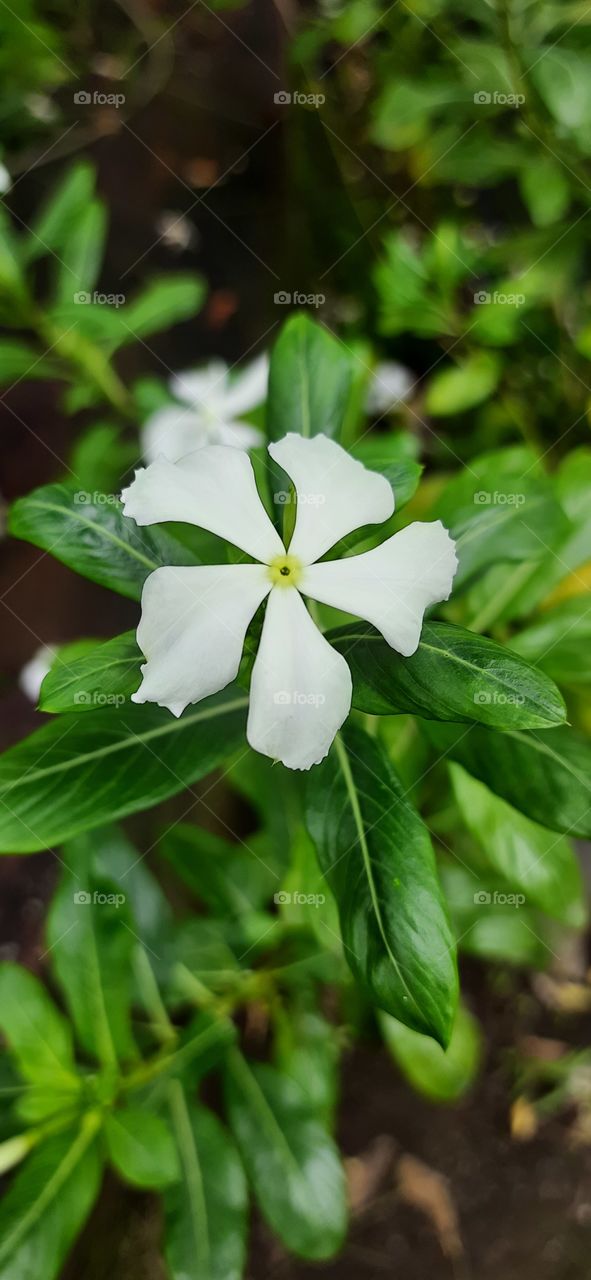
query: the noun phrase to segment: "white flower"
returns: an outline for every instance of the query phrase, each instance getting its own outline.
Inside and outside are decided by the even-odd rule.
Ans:
[[[369,414],[382,414],[399,407],[401,403],[408,399],[416,380],[411,371],[401,364],[393,361],[387,361],[377,365],[373,372],[368,386],[366,398],[366,409]]]
[[[18,678],[19,687],[29,700],[36,705],[39,699],[42,684],[51,667],[56,655],[56,649],[50,646],[43,645],[35,651],[33,655],[20,671]]]
[[[172,376],[169,389],[180,403],[162,408],[149,417],[142,429],[142,452],[149,464],[162,455],[172,462],[208,444],[226,445],[246,450],[263,444],[263,434],[256,428],[240,420],[240,415],[251,410],[265,399],[268,379],[268,357],[264,354],[253,361],[234,379],[230,379],[228,366],[222,361],[213,361],[199,370]]]
[[[12,179],[10,174],[5,165],[0,162],[0,195],[5,195],[11,190],[12,184]]]
[[[386,521],[395,509],[393,492],[386,478],[367,470],[336,443],[321,434],[309,439],[292,433],[268,447],[272,459],[289,475],[297,495],[297,517],[288,552],[260,500],[250,459],[243,451],[211,445],[173,464],[162,458],[140,471],[122,496],[125,514],[141,525],[183,520],[217,534],[244,551],[258,563],[158,568],[145,581],[137,639],[147,660],[142,667],[143,681],[132,700],[155,702],[179,716],[186,706],[225,688],[237,675],[247,628],[261,603],[268,598],[260,642],[252,673],[247,738],[252,748],[295,769],[307,769],[323,759],[351,707],[352,680],[346,661],[326,640],[303,603],[302,595],[361,617],[375,626],[393,648],[406,657],[417,649],[425,608],[449,596],[457,562],[453,541],[441,523],[412,523],[373,550],[338,560],[320,562],[320,558],[343,537],[366,524]]]

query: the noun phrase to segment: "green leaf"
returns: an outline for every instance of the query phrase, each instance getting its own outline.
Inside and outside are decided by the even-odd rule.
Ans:
[[[136,1058],[137,1052],[131,1030],[132,953],[136,939],[129,925],[129,915],[125,907],[125,884],[101,878],[93,867],[94,837],[82,836],[63,850],[64,869],[50,908],[47,923],[47,941],[54,972],[73,1020],[79,1040],[85,1051],[105,1066]]]
[[[528,449],[512,448],[489,453],[471,460],[469,465],[448,484],[433,513],[441,519],[456,540],[459,565],[454,581],[454,590],[483,568],[501,561],[521,561],[544,558],[569,530],[569,522],[555,496],[549,481],[541,472],[535,456]]]
[[[540,227],[550,226],[565,216],[570,203],[570,188],[566,172],[561,162],[548,153],[530,160],[519,174],[519,182],[522,196],[534,225]]]
[[[543,969],[547,966],[555,946],[555,925],[549,928],[549,923],[540,914],[517,902],[509,887],[499,890],[498,877],[495,884],[456,862],[452,865],[443,863],[441,869],[442,882],[462,952],[492,962]]]
[[[419,1034],[382,1011],[379,1015],[379,1021],[386,1045],[392,1057],[413,1088],[431,1100],[437,1102],[453,1102],[462,1096],[474,1081],[480,1062],[482,1048],[479,1024],[461,1004],[457,1012],[448,1049],[444,1050],[432,1038]]]
[[[8,525],[10,533],[50,552],[63,563],[93,581],[134,599],[139,599],[144,581],[153,570],[163,565],[188,565],[200,563],[198,557],[165,530],[157,526],[140,529],[132,519],[123,515],[121,505],[114,496],[82,491],[75,492],[66,485],[56,484],[43,487],[16,501],[11,507]]]
[[[523,728],[546,727],[560,724],[566,718],[566,709],[559,691],[552,681],[506,648],[489,639],[448,623],[425,623],[417,651],[410,658],[403,658],[394,651],[377,631],[363,623],[349,624],[327,634],[329,641],[346,659],[353,677],[353,705],[366,713],[381,715],[411,713],[430,719],[452,721],[478,721],[496,728]]]
[[[400,457],[400,447],[395,437],[385,436],[383,438],[364,440],[353,445],[351,452],[367,469],[379,472],[387,478],[393,490],[397,513],[411,500],[417,489],[423,467],[411,458]]]
[[[23,342],[10,339],[1,339],[0,344],[0,384],[3,385],[24,379],[48,379],[56,376],[59,369],[58,365],[33,347]]]
[[[291,431],[306,436],[322,433],[333,437],[338,435],[344,418],[351,380],[351,362],[346,349],[321,326],[301,312],[291,317],[284,326],[271,355],[267,409],[267,426],[270,440],[278,440]]]
[[[486,786],[475,780],[458,765],[451,765],[450,769],[455,797],[463,820],[481,854],[476,855],[472,846],[467,856],[476,867],[484,865],[488,872],[499,872],[510,889],[523,895],[528,905],[537,907],[571,927],[582,927],[586,919],[586,906],[580,869],[571,841],[532,822],[490,791]]]
[[[25,240],[26,260],[30,263],[51,250],[65,250],[74,223],[92,200],[95,187],[95,171],[93,165],[83,158],[66,171],[65,175],[53,189],[47,201],[42,205],[39,214],[31,221],[31,233]]]
[[[105,1122],[105,1136],[109,1157],[118,1172],[125,1181],[136,1187],[160,1189],[178,1180],[181,1171],[175,1143],[169,1128],[160,1116],[143,1108],[124,1107],[109,1114]]]
[[[102,707],[123,705],[137,689],[141,681],[139,666],[142,661],[142,655],[137,645],[134,632],[128,632],[111,640],[94,644],[79,657],[70,658],[59,650],[42,685],[39,700],[39,709],[46,712],[92,711]]]
[[[489,352],[479,351],[470,356],[457,366],[447,367],[435,373],[430,381],[425,400],[425,409],[434,416],[446,416],[464,412],[479,405],[491,395],[498,385],[501,376],[502,366],[499,357]]]
[[[22,1077],[33,1084],[54,1085],[56,1092],[63,1090],[67,1092],[78,1087],[70,1027],[39,980],[24,967],[4,961],[0,966],[0,1030],[7,1041],[11,1053]]]
[[[79,301],[79,305],[95,305],[87,299],[77,299],[76,294],[85,294],[94,288],[101,268],[107,231],[107,215],[105,206],[100,200],[92,199],[76,217],[68,235],[67,244],[64,250],[64,258],[59,267],[56,293],[58,302],[63,301],[67,303]]]
[[[132,912],[134,928],[144,943],[155,950],[166,934],[172,919],[171,908],[157,880],[148,868],[145,860],[117,826],[97,830],[92,836],[92,872],[99,880],[104,879],[120,884],[126,895],[126,904]]]
[[[277,1029],[275,1048],[275,1061],[280,1072],[297,1083],[305,1095],[311,1112],[327,1126],[331,1126],[338,1096],[338,1064],[339,1058],[338,1031],[317,1009],[307,1006],[300,996],[299,1000],[291,1002],[287,1010],[280,1009],[276,1015]]]
[[[344,1239],[347,1215],[344,1176],[337,1150],[328,1134],[310,1112],[305,1096],[298,1086],[271,1066],[248,1064],[237,1051],[230,1051],[225,1081],[226,1106],[230,1122],[263,1216],[288,1249],[304,1258],[319,1260],[331,1257],[338,1251]]]
[[[588,52],[556,47],[556,45],[543,49],[531,71],[534,82],[545,104],[558,123],[570,130],[586,130],[591,122],[591,63]]]
[[[358,728],[350,728],[338,737],[327,759],[312,772],[307,799],[307,822],[323,870],[337,901],[346,960],[374,1003],[415,1029],[432,1036],[445,1046],[450,1036],[457,999],[457,976],[454,945],[436,873],[435,861],[428,831],[408,801],[383,747]]]
[[[194,316],[202,307],[206,292],[205,281],[197,274],[174,274],[152,280],[143,290],[139,296],[128,302],[119,318],[121,323],[121,333],[116,345],[120,347],[125,343],[144,338],[156,332],[160,332]]]
[[[555,831],[573,835],[591,836],[591,747],[586,737],[567,726],[562,726],[551,731],[509,731],[499,734],[478,726],[466,727],[425,722],[424,731],[440,753],[448,755],[510,804],[536,822]]]
[[[38,1280],[41,1265],[43,1280],[56,1280],[71,1246],[85,1223],[99,1191],[101,1164],[94,1139],[98,1125],[96,1116],[88,1114],[76,1132],[52,1138],[35,1151],[17,1173],[0,1204],[0,1280]]]
[[[238,917],[263,906],[271,898],[279,883],[279,878],[272,865],[268,865],[265,859],[265,845],[258,836],[250,836],[238,845],[220,837],[200,827],[179,823],[165,833],[158,847],[160,852],[190,889],[215,913],[229,914]]]
[[[149,705],[127,707],[123,713],[112,708],[89,715],[59,717],[0,757],[0,850],[7,852],[30,852],[57,844],[75,834],[151,806],[185,788],[214,769],[243,743],[247,697],[233,685],[225,691],[186,710],[178,720],[165,710]]]
[[[513,649],[527,660],[534,663],[552,678],[562,684],[576,686],[591,683],[591,601],[588,593],[564,602],[545,612],[527,629],[512,637],[510,642]]]
[[[174,1130],[183,1172],[182,1183],[167,1190],[164,1199],[165,1221],[165,1254],[170,1280],[186,1280],[192,1276],[199,1276],[199,1280],[241,1280],[246,1252],[247,1210],[247,1186],[242,1166],[232,1139],[215,1115],[204,1107],[189,1103],[180,1084],[175,1083],[170,1091]]]

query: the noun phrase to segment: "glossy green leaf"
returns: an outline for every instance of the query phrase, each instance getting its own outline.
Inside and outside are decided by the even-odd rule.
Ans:
[[[9,532],[47,551],[69,567],[98,583],[133,599],[139,599],[144,580],[153,570],[163,565],[188,565],[199,563],[199,559],[164,529],[158,526],[139,528],[133,520],[124,516],[119,501],[113,496],[74,490],[66,485],[56,484],[38,489],[13,504],[9,517]]]
[[[189,1102],[180,1084],[176,1083],[171,1090],[171,1106],[174,1131],[182,1168],[182,1182],[167,1191],[164,1198],[165,1224],[165,1254],[170,1280],[185,1280],[195,1275],[201,1280],[241,1280],[246,1255],[247,1191],[245,1175],[235,1146],[228,1132],[212,1112],[201,1106]]]
[[[346,959],[357,979],[364,986],[372,1002],[415,1029],[432,1036],[445,1046],[450,1036],[457,999],[455,946],[443,903],[428,831],[406,798],[404,789],[381,745],[359,729],[349,728],[337,739],[327,759],[312,772],[307,795],[307,822],[324,873],[337,901]]]
[[[275,1062],[282,1074],[296,1081],[306,1096],[310,1109],[326,1126],[331,1126],[338,1094],[338,1064],[339,1060],[338,1031],[317,1009],[308,1006],[301,996],[292,1001],[286,1011],[279,1010],[276,1016]]]
[[[156,332],[160,332],[194,316],[201,309],[206,293],[206,285],[201,277],[193,273],[178,273],[169,275],[150,281],[140,294],[127,303],[121,314],[121,333],[116,345],[120,346],[125,343],[144,338]]]
[[[345,413],[351,380],[351,361],[344,345],[340,343],[319,324],[313,321],[305,313],[298,313],[287,321],[272,352],[269,379],[267,410],[268,436],[275,441],[291,431],[306,436],[322,433],[331,436],[338,436]]]
[[[57,1280],[68,1252],[89,1214],[99,1191],[101,1164],[94,1140],[98,1123],[95,1116],[88,1115],[76,1131],[50,1139],[31,1155],[15,1176],[0,1204],[0,1280],[36,1280],[41,1273],[44,1280]]]
[[[522,894],[527,904],[536,906],[569,926],[582,927],[586,918],[585,897],[580,869],[572,844],[565,836],[559,836],[531,821],[468,774],[459,765],[450,765],[454,793],[461,816],[475,843],[471,848],[476,868],[484,865],[488,875],[497,871],[512,891]],[[473,850],[481,850],[480,857]]]
[[[169,1127],[159,1115],[144,1108],[125,1107],[114,1111],[106,1117],[105,1132],[108,1155],[120,1176],[127,1182],[136,1187],[160,1189],[178,1180],[180,1176],[180,1164],[175,1143]]]
[[[232,685],[222,693],[188,708],[178,720],[165,710],[149,705],[95,711],[94,715],[74,715],[57,718],[0,757],[0,850],[7,852],[30,852],[56,844],[75,834],[151,806],[185,788],[214,769],[244,741],[247,696]]]
[[[118,1061],[133,1059],[138,1055],[131,1030],[132,953],[136,939],[131,929],[126,904],[125,884],[98,876],[93,859],[95,837],[86,835],[70,843],[63,851],[64,866],[60,882],[52,901],[47,921],[47,943],[51,953],[53,970],[72,1018],[78,1038],[85,1051],[105,1066],[112,1066]]]
[[[424,1036],[383,1012],[379,1013],[379,1021],[386,1045],[392,1057],[413,1088],[431,1100],[438,1102],[452,1102],[461,1097],[473,1082],[479,1067],[482,1049],[480,1028],[477,1022],[461,1004],[457,1012],[448,1049],[444,1050],[430,1037]]]
[[[353,677],[353,705],[364,712],[381,715],[409,713],[436,720],[479,722],[498,728],[521,727],[546,727],[563,723],[567,710],[559,691],[549,678],[517,656],[509,649],[458,626],[445,623],[424,623],[418,649],[410,658],[403,658],[394,651],[377,631],[363,623],[352,623],[328,633],[329,642],[346,658]]]
[[[248,1064],[236,1050],[230,1052],[225,1080],[225,1092],[227,1113],[261,1211],[269,1225],[290,1251],[308,1259],[319,1260],[333,1256],[342,1244],[346,1228],[347,1213],[344,1175],[337,1150],[329,1136],[310,1110],[304,1094],[295,1082],[282,1075],[272,1066]]]
[[[42,684],[39,701],[39,710],[55,713],[73,711],[91,711],[102,707],[121,706],[128,701],[141,682],[139,667],[143,659],[133,632],[127,632],[110,640],[96,643],[79,657],[70,658],[69,652],[58,651],[50,670]]]
[[[568,726],[562,726],[550,731],[508,731],[500,735],[479,726],[468,727],[426,722],[424,728],[438,752],[460,763],[468,772],[517,809],[542,826],[571,835],[591,836],[591,747],[586,737]]]

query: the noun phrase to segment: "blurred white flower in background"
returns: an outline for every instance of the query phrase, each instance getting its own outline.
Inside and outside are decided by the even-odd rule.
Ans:
[[[12,179],[7,169],[4,164],[0,162],[0,195],[4,195],[8,193],[12,186]]]
[[[34,653],[31,658],[22,668],[18,677],[18,683],[21,690],[29,700],[36,705],[38,701],[43,680],[49,671],[56,655],[56,649],[47,645],[42,645]]]
[[[148,418],[141,431],[142,452],[148,464],[162,456],[172,463],[207,444],[219,444],[247,450],[263,443],[264,434],[251,424],[241,421],[240,415],[248,412],[263,402],[267,393],[269,361],[267,355],[261,355],[232,378],[227,364],[222,361],[212,361],[202,368],[173,376],[168,386],[178,403],[158,410]]]
[[[386,361],[377,365],[372,374],[367,391],[366,408],[368,413],[374,415],[386,413],[397,407],[403,402],[409,398],[416,380],[412,372],[400,363],[392,361]]]

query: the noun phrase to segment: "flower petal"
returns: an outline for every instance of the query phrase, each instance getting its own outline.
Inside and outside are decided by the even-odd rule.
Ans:
[[[223,407],[225,416],[230,419],[250,411],[265,400],[267,393],[269,366],[269,357],[263,353],[238,372],[234,378],[230,378],[227,382],[224,396]]]
[[[295,529],[288,551],[306,564],[314,562],[345,535],[365,524],[383,522],[393,514],[394,498],[390,484],[384,477],[368,470],[335,442],[320,434],[308,439],[291,432],[280,441],[269,445],[270,454],[289,476],[295,485],[298,505]]]
[[[262,446],[266,440],[262,431],[248,423],[237,421],[228,421],[220,425],[217,429],[218,442],[223,445],[246,450]]]
[[[207,431],[194,407],[178,406],[165,406],[158,410],[147,419],[141,430],[142,453],[148,464],[162,456],[169,461],[174,462],[208,443]]]
[[[137,633],[138,644],[148,661],[142,666],[143,682],[131,700],[139,703],[154,702],[179,716],[186,706],[222,689],[234,679],[238,671],[247,627],[271,586],[265,568],[257,564],[186,567],[163,567],[154,571],[145,582],[142,595],[142,614]]]
[[[378,414],[387,412],[399,406],[404,401],[408,399],[416,380],[410,370],[400,363],[391,360],[378,364],[371,377],[367,393],[366,404],[367,411],[372,414]]]
[[[184,403],[199,408],[213,408],[217,413],[225,396],[228,383],[228,367],[226,363],[220,360],[214,360],[196,370],[190,370],[174,375],[170,380],[169,385],[172,395]]]
[[[455,552],[455,543],[440,521],[430,523],[413,523],[385,541],[382,545],[359,555],[311,566],[305,570],[299,585],[302,592],[314,599],[365,619],[377,628],[392,647],[405,657],[414,653],[419,643],[424,611],[430,605],[449,598],[458,561]]]
[[[137,471],[133,483],[121,493],[125,513],[140,525],[177,521],[194,524],[228,540],[257,559],[266,563],[284,551],[281,540],[265,510],[258,493],[251,463],[246,453],[238,449],[219,446],[206,446],[173,464],[162,458]]]
[[[296,588],[274,588],[269,598],[261,639],[252,674],[247,739],[254,749],[281,762],[288,768],[306,770],[324,758],[350,709],[352,684],[350,672],[345,660],[326,641],[309,614]]]

